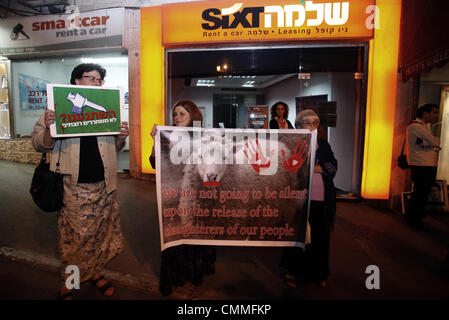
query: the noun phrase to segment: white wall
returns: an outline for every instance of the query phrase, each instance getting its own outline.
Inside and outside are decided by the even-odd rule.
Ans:
[[[443,85],[449,85],[449,64],[445,64],[442,68],[433,68],[430,72],[422,74],[420,77],[420,89],[419,94],[418,107],[428,103],[432,103],[440,105],[441,99],[441,90]]]
[[[352,184],[353,155],[354,147],[354,130],[356,97],[355,84],[353,73],[313,73],[308,81],[309,87],[304,87],[304,80],[299,80],[295,77],[287,79],[265,89],[266,96],[266,100],[269,106],[278,101],[281,100],[287,103],[289,107],[289,120],[294,125],[296,114],[296,108],[295,97],[303,96],[322,95],[327,94],[329,101],[337,101],[337,128],[330,128],[329,136],[329,140],[335,156],[338,161],[338,171],[334,181],[337,187],[346,191],[358,192]]]
[[[55,83],[68,84],[70,79],[70,73],[67,73],[66,66],[54,60],[39,60],[35,61],[16,61],[12,62],[11,67],[13,82],[12,90],[13,94],[13,103],[12,107],[14,111],[14,125],[16,134],[25,135],[31,135],[32,130],[35,123],[43,112],[44,111],[20,111],[20,105],[18,75],[20,73],[35,77]]]
[[[440,105],[441,95],[441,86],[436,84],[426,83],[421,83],[420,86],[419,96],[418,103],[418,107],[424,105],[424,104],[433,103],[437,105]]]
[[[294,126],[296,114],[296,106],[295,97],[303,96],[320,95],[326,94],[330,95],[331,90],[330,86],[331,82],[331,75],[328,73],[314,73],[308,81],[310,86],[307,88],[303,87],[304,80],[299,80],[295,77],[292,77],[277,83],[265,89],[266,101],[269,107],[278,101],[284,101],[289,107],[289,115],[288,119],[292,124]]]
[[[335,182],[337,187],[346,191],[358,192],[352,184],[353,155],[354,147],[354,130],[356,97],[355,84],[353,73],[313,73],[309,82],[309,88],[303,86],[303,80],[299,81],[296,77],[292,77],[266,88],[262,92],[265,96],[267,105],[271,107],[272,104],[280,100],[286,102],[289,106],[289,120],[294,125],[296,113],[295,97],[327,94],[330,101],[337,101],[337,128],[330,128],[329,138],[331,146],[338,161],[339,166]],[[188,98],[193,100],[200,107],[206,107],[202,110],[205,122],[204,127],[212,127],[213,111],[213,93],[225,93],[216,88],[198,87],[184,87],[184,80],[178,80],[171,84],[175,95],[170,103],[182,98]]]
[[[359,192],[352,184],[352,171],[355,164],[353,163],[354,149],[354,140],[356,97],[356,83],[353,73],[332,73],[331,93],[329,99],[337,102],[337,126],[334,128],[330,128],[329,137],[329,141],[334,152],[335,157],[338,161],[338,170],[334,182],[337,187],[344,190],[354,192]],[[357,180],[361,181],[359,176]]]

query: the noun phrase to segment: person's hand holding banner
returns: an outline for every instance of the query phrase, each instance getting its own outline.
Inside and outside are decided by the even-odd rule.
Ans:
[[[55,112],[52,110],[48,110],[48,108],[45,112],[45,120],[44,118],[46,128],[50,128],[50,125],[55,122]]]
[[[124,121],[120,123],[120,134],[118,135],[118,139],[124,142],[129,135],[129,133],[128,122]]]

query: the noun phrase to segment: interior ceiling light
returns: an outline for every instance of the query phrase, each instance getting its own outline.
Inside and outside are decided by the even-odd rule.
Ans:
[[[215,86],[215,84],[207,83],[197,83],[197,85],[195,86],[202,87],[200,86],[207,87],[211,87]]]
[[[209,87],[215,86],[214,82],[216,81],[214,80],[206,80],[200,79],[202,80],[198,80],[196,86],[200,86]]]
[[[254,87],[255,81],[247,81],[241,86],[244,87]]]

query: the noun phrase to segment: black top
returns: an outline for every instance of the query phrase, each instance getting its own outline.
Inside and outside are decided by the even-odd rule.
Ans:
[[[279,129],[279,124],[276,119],[271,119],[269,123],[269,128],[272,129]],[[286,119],[288,126],[289,129],[294,129],[294,128],[288,119],[287,121]]]
[[[93,183],[105,180],[104,179],[104,169],[103,162],[99,150],[96,136],[87,136],[80,138],[80,149],[79,170],[78,183]]]
[[[155,161],[155,148],[153,145],[151,156],[150,154],[149,160],[151,165],[154,169],[156,168]]]

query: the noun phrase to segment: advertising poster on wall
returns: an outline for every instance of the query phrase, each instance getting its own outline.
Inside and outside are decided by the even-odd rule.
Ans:
[[[36,111],[42,112],[40,111],[47,109],[47,89],[46,85],[50,82],[45,80],[32,76],[20,73],[18,73],[19,94],[20,104],[20,111],[26,113],[24,114],[30,113],[34,115]]]
[[[114,135],[120,133],[120,124],[123,117],[124,109],[124,91],[120,88],[49,84],[47,85],[48,103],[48,108],[55,111],[56,117],[56,122],[50,126],[50,129],[52,137],[67,137],[97,135]]]
[[[268,127],[268,115],[269,113],[268,106],[249,106],[248,109],[248,127],[250,128],[259,129],[263,129],[261,128],[267,129]]]
[[[291,246],[304,247],[309,204],[309,193],[315,155],[316,139],[316,131],[301,130],[203,129],[199,128],[159,127],[155,142],[156,160],[157,192],[161,245],[161,250],[181,244],[248,246]]]

